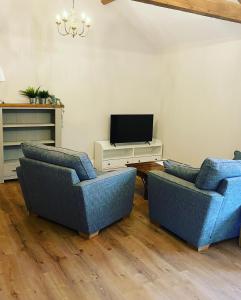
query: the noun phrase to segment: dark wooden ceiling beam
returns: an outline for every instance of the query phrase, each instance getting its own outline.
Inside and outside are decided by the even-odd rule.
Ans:
[[[115,0],[101,0],[102,4],[104,4],[105,5],[110,3],[114,1]]]
[[[206,16],[220,19],[234,22],[241,23],[241,6],[239,3],[235,3],[225,0],[132,0],[135,1],[144,3],[174,9]]]

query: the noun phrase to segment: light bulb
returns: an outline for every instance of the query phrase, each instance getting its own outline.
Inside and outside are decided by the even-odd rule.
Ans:
[[[86,25],[89,26],[91,25],[91,20],[88,16],[86,19]]]
[[[60,15],[56,15],[56,22],[57,24],[61,24],[61,16]]]
[[[86,14],[84,12],[81,14],[81,18],[82,22],[85,22],[86,20]]]
[[[62,20],[66,22],[68,19],[68,12],[66,11],[64,11],[62,16]]]

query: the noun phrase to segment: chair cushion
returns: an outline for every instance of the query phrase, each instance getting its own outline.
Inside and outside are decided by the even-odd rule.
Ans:
[[[234,153],[234,160],[241,160],[241,151],[236,150]]]
[[[221,181],[226,178],[229,178],[241,176],[241,160],[229,160],[215,159],[209,158],[205,160],[204,161],[202,165],[195,184],[197,188],[205,190],[211,190],[216,191]]]
[[[78,176],[80,181],[86,180],[93,179],[97,177],[95,170],[87,154],[82,152],[76,152],[72,150],[47,146],[40,144],[22,143],[22,150],[25,157],[36,160],[73,169],[75,170]]]
[[[201,169],[191,167],[191,166],[177,162],[170,160],[168,160],[163,162],[165,169],[166,172],[179,178],[181,178],[190,182],[195,183],[197,177],[200,170]]]

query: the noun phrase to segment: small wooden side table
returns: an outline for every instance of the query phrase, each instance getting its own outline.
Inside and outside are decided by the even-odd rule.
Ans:
[[[137,176],[140,177],[144,185],[144,199],[147,200],[148,198],[148,172],[155,170],[157,170],[164,171],[164,167],[161,165],[155,162],[146,162],[144,163],[137,163],[127,164],[127,167],[133,167],[137,169]]]

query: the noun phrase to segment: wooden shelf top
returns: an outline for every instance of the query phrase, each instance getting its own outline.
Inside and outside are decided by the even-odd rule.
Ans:
[[[1,107],[4,108],[62,108],[65,106],[63,105],[58,105],[42,104],[37,104],[21,103],[0,103],[0,109]]]

